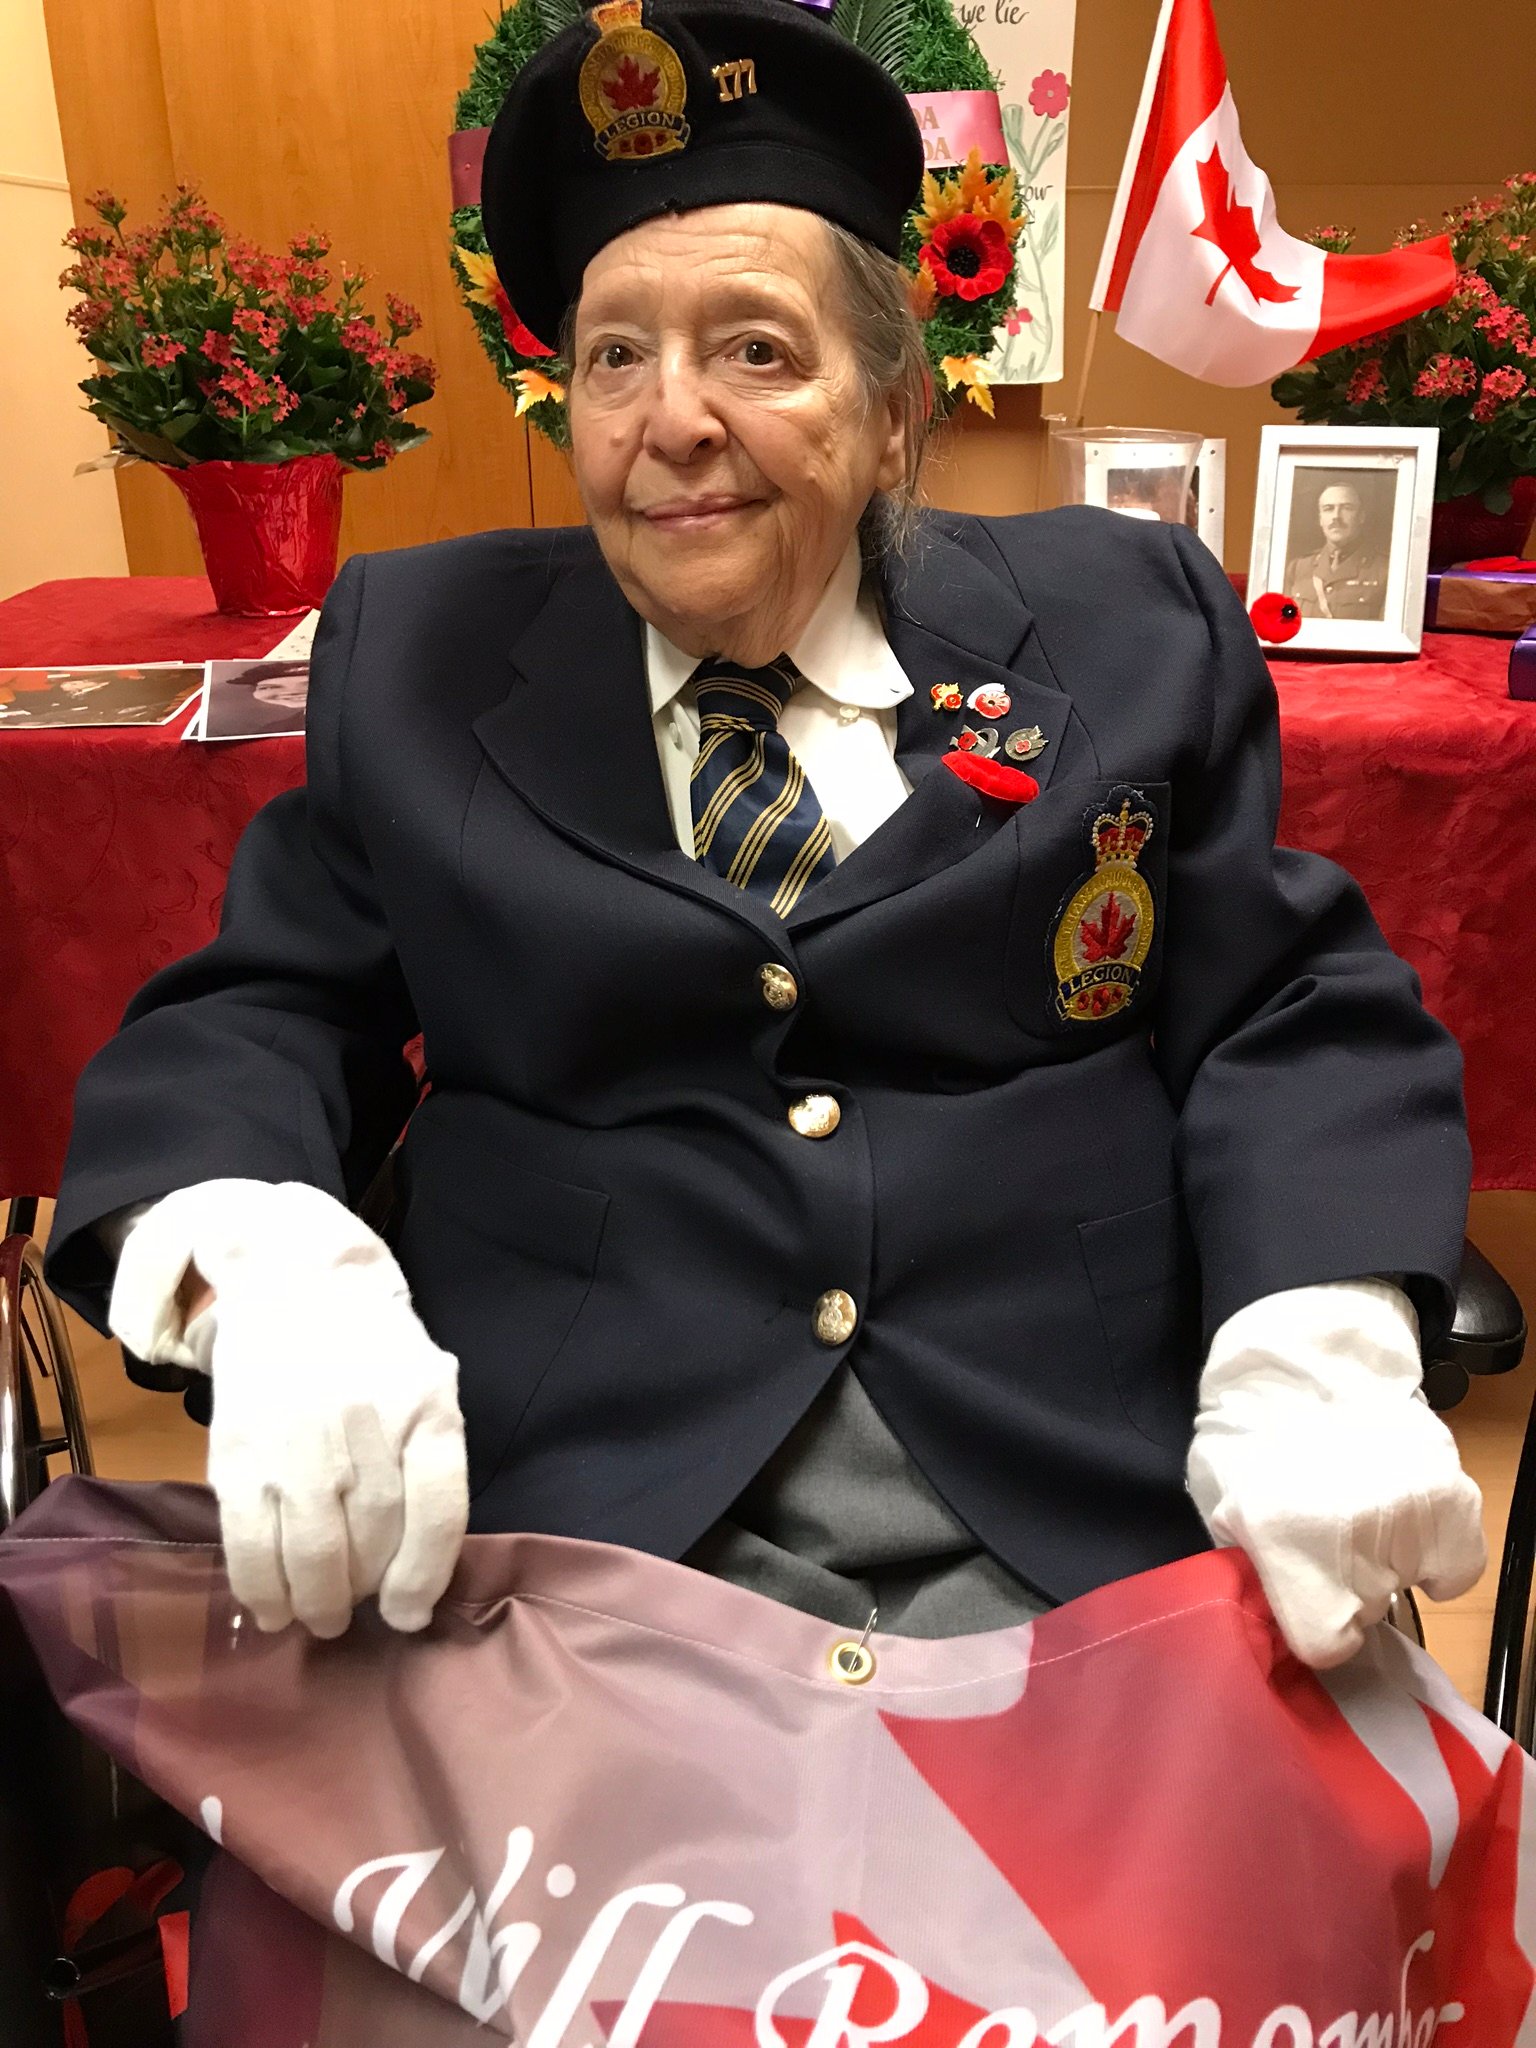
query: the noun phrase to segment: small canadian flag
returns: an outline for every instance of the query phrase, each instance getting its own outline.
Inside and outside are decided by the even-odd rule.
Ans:
[[[1202,380],[1233,387],[1266,381],[1287,368],[1447,300],[1457,273],[1448,237],[1442,236],[1380,254],[1331,255],[1286,233],[1277,222],[1270,179],[1246,155],[1210,0],[1163,0],[1148,71],[1090,304],[1116,314],[1116,332],[1140,348]]]

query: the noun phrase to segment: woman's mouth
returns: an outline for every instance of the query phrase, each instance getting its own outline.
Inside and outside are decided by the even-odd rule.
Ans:
[[[691,534],[709,531],[724,524],[733,517],[751,509],[761,501],[755,499],[718,494],[670,501],[645,509],[642,515],[653,527],[665,533]]]

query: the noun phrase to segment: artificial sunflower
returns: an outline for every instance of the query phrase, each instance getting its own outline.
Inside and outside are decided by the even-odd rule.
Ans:
[[[968,213],[955,216],[939,224],[919,250],[919,261],[931,274],[938,293],[973,301],[998,292],[1012,272],[1012,253],[1005,230],[995,220]]]

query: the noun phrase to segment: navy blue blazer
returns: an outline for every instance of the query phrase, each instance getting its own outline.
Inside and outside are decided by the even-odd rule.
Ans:
[[[1253,633],[1219,566],[1184,530],[1075,509],[997,521],[935,513],[883,587],[890,644],[916,687],[897,724],[909,800],[783,920],[681,853],[668,816],[644,676],[641,629],[585,530],[494,532],[349,562],[328,599],[313,656],[307,789],[279,797],[251,824],[234,863],[219,938],[150,982],[83,1079],[48,1271],[59,1292],[100,1325],[111,1272],[92,1226],[110,1211],[213,1176],[298,1179],[356,1201],[416,1100],[401,1045],[422,1031],[432,1090],[411,1118],[398,1163],[397,1251],[428,1329],[460,1359],[476,1529],[552,1530],[679,1556],[729,1507],[845,1358],[941,1496],[999,1559],[1058,1599],[1203,1545],[1182,1481],[1204,1343],[1224,1317],[1272,1290],[1401,1271],[1432,1335],[1450,1315],[1469,1181],[1458,1055],[1342,870],[1274,844],[1280,773],[1275,692]],[[1041,729],[1033,802],[983,794],[942,764],[969,711],[934,710],[934,685],[1006,690],[1002,731]],[[842,1117],[831,1137],[801,1136],[786,1110],[809,1091],[835,1095]],[[765,1001],[766,964],[795,977],[793,1008]],[[852,1298],[836,1341],[816,1305],[832,1289]]]

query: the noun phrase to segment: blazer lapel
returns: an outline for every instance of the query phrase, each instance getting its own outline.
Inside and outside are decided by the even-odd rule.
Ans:
[[[646,873],[669,888],[707,899],[771,938],[783,925],[768,907],[683,853],[675,836],[657,751],[644,662],[643,628],[606,566],[595,554],[557,573],[546,602],[510,650],[514,679],[505,698],[473,722],[476,735],[495,767],[518,794],[554,828],[623,866]]]
[[[730,884],[680,850],[673,829],[654,736],[640,622],[595,551],[555,573],[546,602],[511,648],[512,682],[505,698],[475,721],[474,731],[502,777],[546,822],[604,857],[719,907],[757,930],[769,945],[782,942],[784,925],[765,903]],[[1007,690],[1011,710],[996,723],[1000,742],[1015,731],[1038,726],[1047,744],[1026,769],[1044,787],[1054,769],[1072,712],[1034,639],[1030,616],[1009,579],[992,573],[931,522],[921,532],[912,561],[887,579],[886,635],[915,692],[898,711],[896,759],[914,788],[906,802],[826,879],[803,895],[787,922],[796,931],[912,886],[963,858],[1014,815],[1009,805],[982,796],[950,772],[932,774],[962,726],[988,723],[973,712],[935,713],[932,686],[956,682],[964,697],[985,683]]]
[[[1071,715],[1071,702],[1058,686],[1035,639],[1032,618],[1011,581],[993,573],[932,525],[921,531],[911,562],[889,579],[886,594],[886,635],[915,692],[899,711],[896,758],[915,788],[941,759],[963,728],[996,727],[1000,748],[1010,733],[1038,727],[1047,744],[1026,767],[1043,789],[1052,776]],[[1003,688],[1011,700],[1008,713],[991,720],[964,707],[964,700],[982,684]],[[932,688],[946,682],[959,685],[963,709],[952,713],[934,711]]]
[[[984,797],[949,771],[935,773],[962,727],[996,727],[1000,749],[1008,734],[1036,726],[1047,743],[1035,759],[1022,764],[1043,788],[1051,778],[1072,713],[1071,701],[1057,686],[1034,639],[1031,618],[1011,582],[994,575],[930,524],[921,531],[911,562],[888,578],[885,594],[886,635],[914,691],[898,710],[896,758],[913,792],[882,826],[801,899],[788,920],[792,930],[806,928],[908,888],[962,859],[1015,815],[1010,805]],[[1011,705],[1006,716],[991,721],[963,707],[964,699],[983,684],[1005,689]],[[963,706],[957,713],[934,710],[933,687],[958,684]]]

